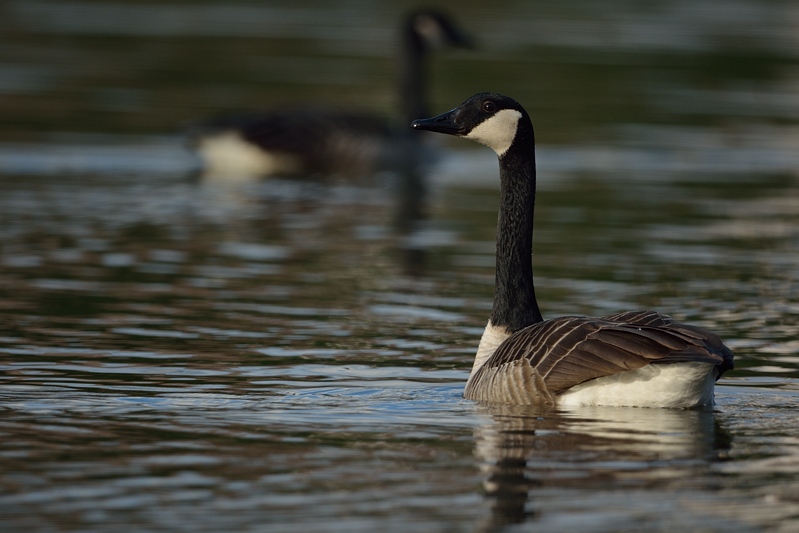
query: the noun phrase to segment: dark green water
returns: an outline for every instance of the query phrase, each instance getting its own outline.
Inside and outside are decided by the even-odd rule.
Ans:
[[[454,140],[430,176],[429,216],[411,239],[424,258],[406,255],[407,239],[392,229],[397,200],[389,188],[285,180],[227,183],[194,177],[197,161],[183,146],[181,127],[192,119],[222,112],[306,100],[392,112],[394,22],[410,3],[161,3],[12,1],[0,3],[0,440],[0,531],[594,531],[792,531],[799,527],[799,253],[799,57],[796,34],[799,9],[792,2],[494,2],[444,2],[478,40],[478,50],[439,53],[432,64],[432,106],[442,112],[478,90],[504,91],[528,107],[537,129],[539,173],[534,260],[538,295],[545,316],[652,308],[713,329],[735,350],[737,368],[717,384],[717,408],[708,412],[623,409],[556,411],[481,407],[460,397],[490,307],[497,198],[495,156],[487,149]]]

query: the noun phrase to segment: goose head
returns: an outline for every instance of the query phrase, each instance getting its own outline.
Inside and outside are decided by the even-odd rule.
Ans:
[[[528,139],[532,139],[532,126],[528,115],[521,105],[511,98],[499,94],[486,92],[477,94],[468,99],[456,108],[435,117],[412,121],[411,128],[418,130],[425,130],[457,136],[469,139],[492,148],[501,159],[513,145],[527,144]]]

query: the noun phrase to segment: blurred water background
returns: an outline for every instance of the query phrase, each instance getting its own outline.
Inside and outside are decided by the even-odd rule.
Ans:
[[[446,141],[443,158],[428,176],[427,216],[411,234],[395,231],[392,187],[290,179],[225,182],[201,177],[197,158],[186,146],[184,128],[197,118],[308,101],[393,114],[397,21],[417,3],[326,0],[303,2],[2,0],[0,12],[0,531],[470,532],[475,531],[796,531],[799,527],[799,17],[799,4],[786,0],[552,1],[437,2],[476,38],[476,50],[438,53],[431,62],[431,98],[435,113],[447,110],[478,90],[507,93],[526,105],[535,123],[540,174],[534,264],[544,316],[654,308],[717,331],[736,352],[736,369],[719,382],[714,411],[492,408],[460,398],[492,300],[497,161],[490,150],[458,140]]]

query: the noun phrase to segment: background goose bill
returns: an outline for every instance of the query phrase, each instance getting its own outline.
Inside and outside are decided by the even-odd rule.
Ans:
[[[463,136],[465,133],[460,125],[455,121],[455,111],[453,110],[431,118],[414,120],[410,126],[416,130],[424,130],[452,135]]]

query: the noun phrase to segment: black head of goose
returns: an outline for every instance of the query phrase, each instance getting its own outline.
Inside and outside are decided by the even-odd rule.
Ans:
[[[500,204],[497,230],[495,295],[490,319],[481,339],[464,394],[468,399],[509,404],[556,404],[562,406],[622,406],[690,408],[714,404],[714,383],[724,372],[733,368],[733,354],[715,334],[702,328],[681,323],[663,314],[652,311],[625,312],[598,318],[571,316],[544,320],[539,310],[534,290],[532,267],[532,242],[536,177],[533,125],[527,112],[513,99],[495,93],[480,93],[470,98],[458,107],[436,117],[414,121],[411,128],[443,133],[471,139],[492,148],[498,155],[500,171]]]
[[[471,47],[471,41],[448,14],[436,10],[425,9],[412,12],[403,19],[398,45],[399,56],[397,92],[401,124],[363,110],[329,109],[316,105],[279,107],[263,112],[220,117],[196,123],[191,129],[191,145],[201,158],[204,174],[217,177],[288,175],[338,175],[351,178],[362,178],[382,169],[406,169],[409,159],[424,151],[416,149],[419,143],[409,136],[405,124],[414,118],[428,114],[426,88],[426,62],[431,52],[446,47]]]

